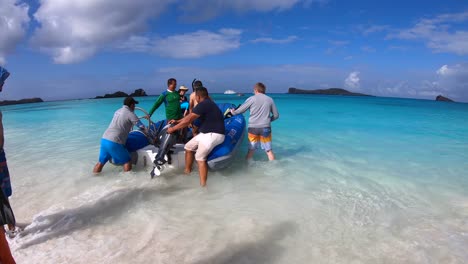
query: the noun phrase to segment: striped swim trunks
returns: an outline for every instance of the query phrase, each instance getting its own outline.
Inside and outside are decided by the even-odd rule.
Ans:
[[[258,149],[260,146],[263,150],[268,151],[272,150],[272,138],[271,127],[267,127],[263,128],[248,128],[248,137],[250,145],[249,144],[249,149],[251,150]]]

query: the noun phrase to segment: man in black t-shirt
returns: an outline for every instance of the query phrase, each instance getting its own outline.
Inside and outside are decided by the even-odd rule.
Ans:
[[[196,136],[185,145],[186,154],[185,155],[185,173],[187,174],[191,173],[194,160],[195,158],[198,164],[200,177],[200,185],[205,186],[206,184],[208,171],[207,157],[212,150],[218,145],[224,142],[225,134],[224,117],[217,105],[208,97],[208,93],[207,88],[203,87],[196,90],[196,99],[198,102],[197,106],[193,108],[192,112],[181,120],[171,120],[170,123],[177,124],[167,130],[168,133],[172,133],[191,124],[196,118],[200,118],[199,134]]]

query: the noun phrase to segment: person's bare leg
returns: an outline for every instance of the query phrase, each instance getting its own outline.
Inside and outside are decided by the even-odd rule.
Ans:
[[[272,150],[270,150],[266,152],[267,155],[269,160],[271,160],[269,161],[275,160],[275,156]]]
[[[11,231],[15,231],[16,227],[16,226],[12,224],[8,224],[7,227],[8,225],[8,230]],[[8,200],[10,199],[8,198],[7,198]]]
[[[7,264],[14,264],[16,263],[11,253],[8,242],[6,239],[5,235],[5,231],[1,227],[2,231],[0,233],[0,263]]]
[[[249,150],[246,156],[246,160],[249,160],[253,158],[255,151],[255,149],[251,149],[253,150]]]
[[[200,179],[200,185],[203,187],[207,186],[206,185],[208,170],[207,162],[205,161],[197,161],[199,169]]]
[[[194,159],[194,152],[192,151],[186,150],[185,153],[185,168],[184,173],[186,174],[190,174],[192,170]]]
[[[99,162],[95,165],[95,166],[93,170],[93,174],[94,173],[96,174],[101,172],[104,166],[105,165]]]
[[[128,172],[132,170],[132,166],[131,162],[132,161],[128,162],[123,165],[124,169],[124,172]]]

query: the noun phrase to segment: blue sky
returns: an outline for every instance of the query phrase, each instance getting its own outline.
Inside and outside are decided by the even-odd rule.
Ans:
[[[439,93],[468,103],[468,1],[362,1],[302,0],[240,0],[236,1],[216,0],[49,0],[32,1],[0,0],[0,61],[12,74],[1,97],[8,99],[39,97],[50,100],[92,97],[119,90],[130,92],[137,88],[143,88],[150,94],[158,94],[165,89],[166,79],[174,77],[182,84],[190,85],[192,78],[200,78],[211,92],[221,92],[228,89],[244,92],[251,91],[253,84],[259,81],[266,83],[268,92],[286,92],[289,87],[311,89],[335,87],[382,96],[434,99]]]

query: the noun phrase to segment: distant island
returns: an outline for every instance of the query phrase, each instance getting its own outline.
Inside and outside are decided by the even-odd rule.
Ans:
[[[295,88],[290,87],[288,91],[288,94],[310,94],[331,95],[335,95],[356,96],[371,96],[373,95],[369,95],[360,93],[356,93],[348,91],[344,89],[338,88],[321,89],[311,90],[307,90]]]
[[[147,96],[146,92],[142,89],[137,89],[132,93],[130,95],[124,92],[120,91],[110,94],[106,94],[103,96],[97,96],[93,99],[113,98],[128,97],[128,96],[137,97]]]
[[[438,95],[436,98],[436,101],[450,102],[454,102],[453,100],[443,96],[442,95]]]
[[[40,98],[31,98],[27,99],[15,100],[10,100],[0,101],[0,106],[12,105],[23,104],[34,103],[45,102]]]

